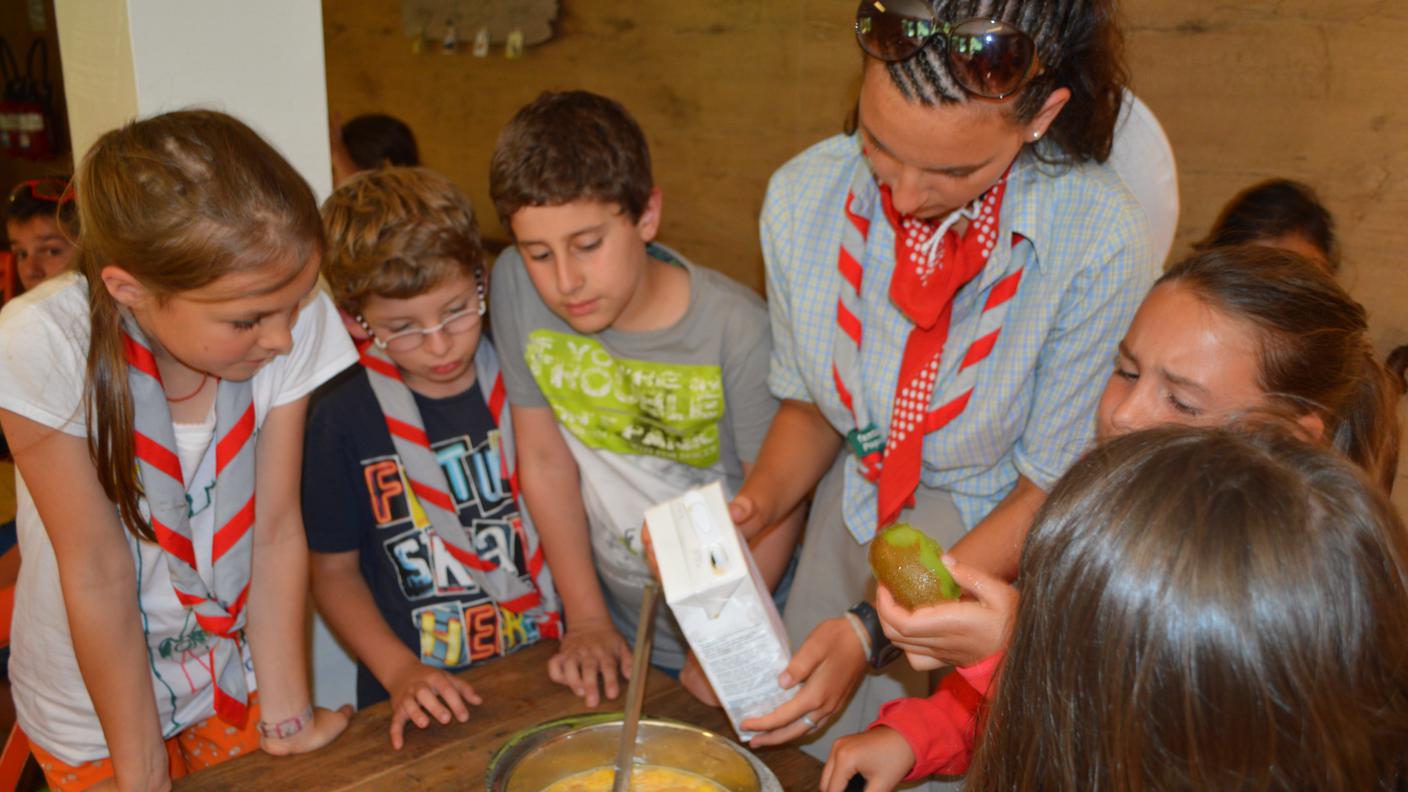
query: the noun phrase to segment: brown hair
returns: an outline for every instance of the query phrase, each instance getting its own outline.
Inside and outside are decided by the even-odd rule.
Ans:
[[[392,166],[416,166],[420,164],[418,146],[412,130],[400,119],[384,114],[366,114],[355,117],[343,124],[339,134],[350,156],[360,171]]]
[[[1394,385],[1398,388],[1400,394],[1408,391],[1408,345],[1401,345],[1391,351],[1386,361],[1385,365],[1393,380]]]
[[[1383,366],[1377,360],[1368,334],[1367,313],[1327,272],[1295,253],[1262,246],[1247,245],[1210,249],[1182,261],[1166,272],[1155,285],[1176,284],[1193,292],[1204,302],[1230,317],[1251,323],[1259,339],[1259,385],[1274,405],[1295,416],[1313,412],[1324,421],[1327,442],[1365,470],[1387,490],[1391,489],[1396,472],[1400,431],[1396,411],[1397,392]]]
[[[339,307],[356,315],[369,295],[401,300],[420,295],[457,273],[481,278],[484,257],[478,224],[469,199],[447,178],[426,168],[389,168],[361,173],[336,190],[323,205],[322,214],[328,241],[322,268]]]
[[[1284,179],[1273,179],[1252,186],[1237,194],[1223,209],[1207,237],[1194,244],[1195,249],[1202,251],[1215,247],[1272,241],[1288,236],[1299,236],[1319,250],[1331,274],[1340,270],[1339,252],[1333,218],[1311,187],[1295,181]]]
[[[643,213],[654,185],[649,150],[642,129],[619,102],[586,91],[546,92],[519,110],[500,133],[491,161],[490,193],[502,225],[511,232],[510,218],[520,209],[531,206],[555,206],[581,200],[619,205],[634,223]]]
[[[1122,34],[1113,0],[928,0],[938,19],[953,22],[973,17],[995,18],[1016,26],[1034,39],[1043,72],[1026,85],[1014,101],[1016,121],[1024,123],[1035,117],[1055,88],[1066,87],[1072,95],[1047,132],[1043,144],[1031,146],[1037,158],[1050,162],[1103,162],[1109,157],[1128,79]],[[910,58],[887,66],[892,81],[906,97],[926,105],[950,104],[969,101],[968,95],[949,74],[942,44],[932,43]]]
[[[71,176],[64,174],[57,177],[26,180],[15,186],[10,193],[4,215],[5,221],[23,222],[38,216],[53,218],[60,229],[71,241],[76,237],[76,211],[72,193],[60,185],[71,184]],[[43,197],[35,192],[35,182],[43,182],[51,190],[59,190],[58,198]]]
[[[1398,789],[1408,782],[1408,534],[1383,493],[1339,457],[1271,431],[1165,427],[1118,437],[1082,458],[1052,490],[1024,546],[1020,568],[1023,589],[1008,650],[965,790],[1035,789],[1095,792],[1153,789]]]
[[[82,233],[77,269],[86,277],[92,333],[87,360],[86,406],[89,418],[89,450],[105,493],[117,506],[124,524],[134,535],[153,540],[152,529],[138,511],[142,491],[135,462],[133,439],[134,412],[123,345],[122,313],[100,278],[103,267],[119,265],[160,299],[205,286],[228,274],[278,268],[271,280],[288,282],[322,246],[322,231],[315,198],[305,181],[277,152],[246,125],[228,115],[210,111],[180,111],[130,123],[99,138],[80,165],[76,177],[76,197]]]

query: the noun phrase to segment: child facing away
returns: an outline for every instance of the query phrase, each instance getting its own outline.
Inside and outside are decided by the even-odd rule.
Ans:
[[[445,177],[422,168],[390,168],[360,174],[335,191],[322,208],[328,240],[323,272],[349,328],[362,347],[360,365],[318,397],[311,414],[304,456],[303,506],[312,558],[314,596],[321,613],[358,660],[357,699],[359,708],[392,698],[391,742],[399,750],[407,720],[420,727],[469,718],[468,705],[481,703],[471,686],[451,672],[503,656],[559,632],[559,609],[534,528],[516,502],[512,439],[495,349],[484,331],[486,284],[478,225],[468,198]]]
[[[408,125],[396,117],[384,114],[363,114],[339,125],[336,115],[331,123],[330,148],[334,186],[339,187],[359,172],[387,167],[420,165],[419,149],[414,134]]]
[[[1284,249],[1304,256],[1333,275],[1338,274],[1340,267],[1339,247],[1333,217],[1310,186],[1293,180],[1277,178],[1258,183],[1245,189],[1232,198],[1223,209],[1206,237],[1194,244],[1195,250],[1202,251],[1231,245],[1254,244]]]
[[[1007,655],[966,671],[978,692],[992,697],[976,726],[980,734],[965,790],[1301,789],[1330,790],[1401,789],[1408,780],[1408,535],[1382,490],[1344,458],[1264,427],[1257,429],[1166,427],[1121,436],[1090,452],[1054,488],[1024,547],[1021,563],[1022,594]],[[839,792],[857,768],[864,768],[871,792],[892,789],[916,762],[910,735],[882,726],[839,742],[823,775],[822,789]],[[910,724],[938,730],[952,725],[936,719]]]
[[[653,184],[648,148],[640,127],[618,102],[586,92],[544,93],[517,113],[501,133],[491,163],[491,193],[496,210],[516,243],[501,255],[493,272],[492,301],[521,463],[523,497],[542,530],[543,544],[564,604],[565,635],[549,666],[550,677],[596,706],[599,684],[608,699],[619,694],[618,673],[627,676],[643,584],[652,577],[641,547],[645,508],[717,479],[734,493],[751,465],[777,406],[766,385],[770,345],[767,313],[757,294],[653,241],[661,221],[662,194]],[[753,551],[768,586],[778,585],[801,526],[793,517],[768,532]],[[655,626],[651,663],[671,672],[685,668],[687,648],[669,610],[661,607]],[[696,691],[701,677],[692,663],[682,678]]]
[[[323,238],[315,198],[297,172],[247,126],[219,112],[169,112],[102,135],[80,164],[76,190],[83,240],[77,273],[51,279],[8,305],[0,316],[0,416],[18,467],[19,537],[23,560],[17,586],[10,671],[18,719],[53,790],[81,789],[100,783],[125,789],[165,789],[174,778],[260,747],[274,755],[313,750],[337,736],[349,714],[311,708],[305,662],[307,558],[298,487],[306,395],[356,358],[329,300],[314,290]]]
[[[14,187],[9,194],[5,212],[5,230],[22,290],[33,289],[44,280],[69,268],[76,252],[74,241],[76,229],[74,195],[69,189],[69,179],[42,178],[23,181]]]

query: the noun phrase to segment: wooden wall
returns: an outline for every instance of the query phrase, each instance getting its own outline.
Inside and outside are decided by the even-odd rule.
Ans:
[[[405,119],[417,133],[425,163],[442,170],[469,191],[489,234],[502,236],[488,199],[487,166],[498,131],[518,108],[546,89],[584,88],[617,98],[638,118],[651,144],[656,179],[665,194],[663,239],[691,257],[761,289],[761,258],[757,250],[756,219],[769,173],[811,142],[840,129],[847,109],[846,96],[859,60],[845,22],[854,0],[713,0],[709,2],[618,3],[613,0],[564,0],[555,39],[510,62],[497,49],[489,59],[477,59],[467,54],[414,54],[402,30],[399,3],[382,0],[324,0],[329,106],[345,119],[362,112],[384,111]]]
[[[709,0],[705,2],[618,3],[611,0],[563,0],[557,38],[517,59],[414,53],[402,31],[399,4],[390,0],[324,0],[330,107],[344,117],[379,110],[403,117],[417,131],[426,163],[449,174],[470,192],[490,234],[500,235],[487,196],[487,165],[497,131],[513,112],[543,89],[585,88],[614,96],[630,108],[647,132],[666,199],[663,238],[692,257],[759,289],[762,281],[755,223],[768,174],[805,146],[838,130],[852,101],[859,58],[849,27],[856,0]],[[1401,261],[1408,243],[1408,74],[1401,43],[1408,38],[1408,4],[1398,0],[1259,0],[1127,0],[1123,3],[1135,89],[1161,117],[1178,155],[1183,206],[1175,257],[1206,229],[1222,203],[1243,186],[1275,174],[1314,184],[1337,217],[1344,244],[1345,284],[1370,309],[1380,347],[1408,343],[1408,268]],[[1400,481],[1399,502],[1408,507],[1408,481]]]

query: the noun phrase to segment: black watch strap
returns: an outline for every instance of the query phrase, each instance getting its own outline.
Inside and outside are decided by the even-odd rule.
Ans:
[[[899,648],[893,645],[883,631],[876,611],[869,602],[862,601],[848,609],[859,621],[866,631],[870,639],[870,654],[867,659],[870,666],[877,669],[884,667],[897,658],[902,652]]]

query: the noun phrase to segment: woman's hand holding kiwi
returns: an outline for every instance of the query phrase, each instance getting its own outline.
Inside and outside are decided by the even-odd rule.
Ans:
[[[876,609],[886,636],[904,652],[912,667],[922,671],[950,665],[971,666],[1005,648],[1018,600],[1017,590],[1008,583],[955,560],[952,556],[943,554],[937,542],[908,525],[898,523],[873,539],[869,558],[878,583]]]

